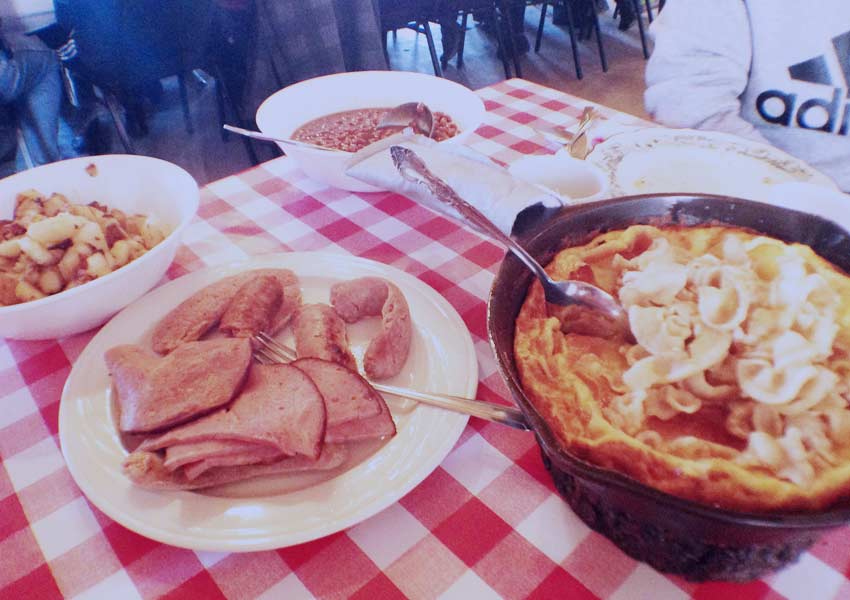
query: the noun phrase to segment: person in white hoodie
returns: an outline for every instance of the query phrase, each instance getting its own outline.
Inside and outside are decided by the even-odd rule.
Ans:
[[[812,2],[785,0],[669,0],[650,29],[655,45],[646,70],[645,108],[657,122],[672,127],[723,131],[771,144],[803,160],[834,179],[845,192],[850,192],[850,0],[819,0]]]

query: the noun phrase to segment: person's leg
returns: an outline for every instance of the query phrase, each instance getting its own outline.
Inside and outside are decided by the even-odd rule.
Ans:
[[[525,0],[510,0],[508,9],[510,12],[510,18],[515,48],[517,52],[524,53],[529,51],[530,47],[530,43],[525,33],[525,20],[524,22],[526,4]]]
[[[15,53],[14,60],[20,72],[19,89],[14,103],[17,111],[22,136],[34,165],[46,164],[60,159],[58,144],[59,118],[62,91],[58,63],[52,51],[22,50]]]
[[[461,35],[460,27],[458,23],[458,12],[457,3],[452,0],[448,0],[439,3],[437,10],[437,19],[439,23],[441,32],[441,41],[443,49],[443,53],[441,57],[441,63],[445,66],[449,60],[457,54]]]

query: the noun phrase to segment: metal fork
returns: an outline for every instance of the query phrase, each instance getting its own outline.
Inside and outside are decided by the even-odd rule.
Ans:
[[[461,413],[524,430],[531,429],[522,412],[517,408],[498,405],[480,400],[451,395],[422,392],[394,386],[369,382],[377,391],[390,394]],[[264,333],[260,333],[251,338],[255,343],[254,356],[263,364],[286,363],[295,360],[296,354],[294,350]]]

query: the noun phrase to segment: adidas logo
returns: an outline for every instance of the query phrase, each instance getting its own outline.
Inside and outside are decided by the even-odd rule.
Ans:
[[[833,87],[832,97],[828,99],[817,97],[807,99],[798,105],[797,94],[774,90],[765,90],[756,99],[756,110],[766,122],[789,127],[796,126],[803,129],[817,130],[846,136],[850,130],[850,102],[844,102],[850,95],[850,30],[832,39],[832,45],[844,82],[836,82],[832,76],[826,56],[822,55],[801,62],[788,67],[789,75],[793,80]]]

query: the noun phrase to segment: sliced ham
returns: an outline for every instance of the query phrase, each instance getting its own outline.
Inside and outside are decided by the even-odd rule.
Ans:
[[[345,324],[341,318],[331,306],[319,303],[302,305],[296,312],[293,323],[296,352],[299,358],[318,358],[340,364],[352,370],[357,370],[356,361],[349,348]]]
[[[140,346],[125,345],[112,348],[105,353],[104,358],[118,395],[119,416],[119,429],[123,432],[151,432],[173,426],[216,409],[230,402],[242,383],[251,361],[251,346],[247,339],[220,339],[185,344],[166,357],[161,357]]]
[[[412,326],[408,304],[401,290],[391,282],[375,277],[364,277],[332,285],[331,291],[331,304],[345,321],[351,323],[369,316],[381,316],[381,331],[371,339],[364,355],[363,362],[364,371],[370,379],[384,379],[395,376],[401,371],[409,355],[412,339]]]
[[[203,473],[212,468],[216,467],[250,465],[259,464],[266,464],[279,461],[286,458],[290,458],[273,449],[259,446],[249,449],[245,449],[241,452],[220,456],[209,457],[187,465],[183,469],[188,479],[195,479]]]
[[[261,464],[212,468],[201,474],[193,480],[189,480],[183,470],[170,471],[164,466],[162,457],[155,452],[137,451],[130,454],[125,460],[123,470],[127,477],[136,484],[145,488],[167,490],[181,489],[185,490],[206,488],[263,476],[304,471],[327,470],[340,466],[346,458],[346,452],[344,448],[332,445],[325,445],[321,455],[316,459],[301,457],[286,458],[269,464]]]
[[[270,275],[260,275],[243,284],[229,304],[220,321],[219,330],[233,337],[251,337],[261,332],[266,332],[270,331],[274,318],[278,314],[283,298],[283,288],[277,278]]]
[[[325,444],[340,444],[371,439],[378,439],[391,437],[396,434],[396,428],[390,412],[382,398],[381,400],[381,411],[376,415],[357,420],[349,421],[328,428],[325,435]]]
[[[316,358],[301,358],[289,364],[308,374],[315,384],[324,398],[327,412],[327,428],[349,421],[356,420],[376,415],[381,411],[382,398],[366,380],[356,372],[336,363]]]
[[[284,326],[290,319],[301,302],[301,293],[297,276],[289,269],[256,269],[228,277],[203,288],[185,300],[165,316],[157,325],[152,334],[152,347],[157,353],[164,354],[171,352],[183,343],[198,340],[218,323],[243,285],[257,277],[267,275],[275,277],[283,288],[283,297],[279,308],[271,323],[269,334],[273,334]]]
[[[207,459],[212,459],[249,454],[261,457],[253,462],[262,462],[261,459],[268,458],[272,459],[282,457],[279,449],[273,445],[237,440],[208,440],[204,441],[172,445],[166,448],[164,466],[170,470],[174,470],[184,465],[201,461]]]
[[[149,439],[140,445],[140,450],[155,450],[179,444],[217,440],[234,440],[271,445],[287,456],[297,454],[313,458],[319,457],[326,424],[326,410],[322,396],[313,382],[305,373],[289,365],[254,365],[251,369],[242,391],[229,407],[172,430],[158,437]]]

